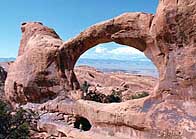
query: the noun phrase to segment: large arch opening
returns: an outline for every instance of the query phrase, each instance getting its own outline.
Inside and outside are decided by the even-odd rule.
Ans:
[[[77,61],[76,66],[80,66],[87,65],[93,67],[94,67],[99,70],[105,72],[116,72],[120,71],[137,75],[141,75],[152,76],[158,78],[159,74],[156,68],[156,67],[150,59],[146,57],[144,53],[140,51],[135,48],[129,46],[117,44],[113,42],[102,44],[101,44],[94,47],[90,49],[83,53]],[[110,67],[108,67],[108,64],[111,64]],[[124,67],[119,67],[122,66]]]
[[[117,44],[113,42],[109,43],[100,44],[89,49],[83,53],[77,61],[74,68],[76,76],[80,84],[81,90],[84,92],[83,99],[95,101],[103,103],[121,102],[126,100],[143,98],[152,94],[155,86],[157,82],[159,76],[158,71],[155,66],[150,59],[145,56],[144,53],[132,47],[124,45]]]

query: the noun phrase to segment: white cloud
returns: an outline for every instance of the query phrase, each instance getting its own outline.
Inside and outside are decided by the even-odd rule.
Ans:
[[[106,53],[107,51],[107,49],[103,47],[99,46],[98,46],[96,47],[95,48],[95,53],[99,53],[98,54],[102,53]]]
[[[127,47],[121,46],[123,47],[120,47],[113,49],[110,51],[108,52],[115,55],[130,55],[128,56],[135,54],[143,54],[143,53],[136,49],[131,47]]]
[[[138,50],[134,48],[127,46],[110,44],[101,44],[97,46],[91,49],[90,49],[81,56],[82,58],[99,59],[114,59],[125,60],[129,60],[131,58],[145,58],[144,54]]]
[[[104,54],[111,55],[130,55],[128,56],[135,55],[139,55],[137,54],[141,55],[139,54],[143,55],[143,53],[136,49],[131,47],[125,46],[120,46],[116,48],[110,48],[110,49],[105,47],[102,45],[100,46],[95,47],[94,52],[98,54],[102,54],[106,55]]]

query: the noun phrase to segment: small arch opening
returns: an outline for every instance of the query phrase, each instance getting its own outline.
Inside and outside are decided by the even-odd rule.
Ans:
[[[75,117],[74,128],[80,129],[82,131],[89,131],[90,130],[92,126],[88,120],[88,119],[85,118],[80,116],[77,116]]]

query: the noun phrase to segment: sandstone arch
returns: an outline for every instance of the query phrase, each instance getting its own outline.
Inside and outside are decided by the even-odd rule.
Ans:
[[[152,14],[140,13],[125,13],[115,18],[92,26],[84,31],[74,38],[67,41],[63,43],[63,45],[59,48],[61,57],[60,59],[62,59],[60,63],[64,63],[64,67],[69,70],[69,71],[68,75],[71,77],[75,77],[73,70],[75,64],[79,57],[85,52],[89,49],[101,43],[114,42],[132,47],[136,48],[137,49],[142,52],[146,53],[145,50],[149,47],[153,47],[151,41],[153,41],[150,35],[150,29],[152,21],[154,16]],[[70,85],[73,89],[74,87],[77,88],[77,83],[76,79],[69,79],[70,83]],[[147,57],[152,60],[155,65],[156,65],[156,61],[152,58],[152,55],[150,55],[146,54]],[[74,80],[76,84],[74,85],[74,83],[70,80]],[[64,72],[65,69],[60,70]],[[67,66],[67,61],[69,61],[68,64]],[[64,60],[67,59],[69,60]]]
[[[73,55],[70,60],[72,60],[74,65],[76,61],[80,55],[89,49],[99,44],[109,42],[114,42],[125,45],[133,47],[143,52],[147,48],[147,44],[151,37],[149,32],[153,16],[152,14],[140,13],[125,13],[113,19],[94,25],[84,31],[74,38],[65,42],[64,43],[59,49],[63,53],[67,51]]]
[[[160,131],[165,135],[165,131],[171,131],[175,138],[195,138],[196,134],[195,130],[196,124],[195,120],[196,113],[195,109],[196,91],[196,27],[196,0],[160,0],[156,15],[141,13],[127,13],[113,19],[95,25],[89,28],[74,38],[64,42],[59,37],[53,30],[39,23],[26,23],[22,25],[22,37],[19,54],[15,62],[10,66],[5,85],[5,90],[6,98],[13,104],[17,103],[22,104],[29,102],[41,102],[49,94],[53,96],[62,91],[67,94],[67,90],[77,89],[79,85],[73,70],[74,65],[80,55],[90,48],[98,44],[112,41],[134,47],[145,53],[146,56],[151,59],[156,66],[160,74],[159,83],[155,90],[154,96],[138,101],[125,102],[124,105],[118,104],[99,104],[91,103],[80,100],[73,104],[66,104],[63,100],[61,103],[53,105],[49,104],[42,106],[52,111],[58,110],[60,112],[77,114],[83,117],[87,117],[94,127],[98,126],[110,125],[115,131],[121,129],[126,131],[130,136],[134,135],[139,138],[142,133],[142,137],[151,138],[151,136],[145,136],[151,131],[156,133]]]
[[[55,86],[62,86],[59,88],[70,89],[77,89],[79,86],[78,82],[73,70],[75,63],[81,54],[90,48],[98,44],[112,41],[121,44],[131,46],[145,53],[146,56],[154,63],[158,70],[160,75],[159,84],[156,88],[155,93],[162,96],[168,94],[173,98],[188,99],[192,98],[195,99],[195,94],[196,90],[195,83],[195,42],[195,19],[195,2],[192,0],[188,0],[187,2],[171,0],[173,1],[160,1],[157,11],[155,15],[144,13],[125,13],[115,18],[92,26],[84,31],[74,38],[64,42],[60,38],[55,31],[37,22],[33,23],[24,23],[21,28],[23,33],[18,57],[15,63],[11,66],[6,83],[6,93],[9,99],[17,94],[25,94],[25,90],[30,90],[26,95],[27,101],[37,99],[31,97],[32,93],[37,93],[38,98],[42,96],[42,91],[46,93],[49,92],[52,94],[58,91],[54,89],[48,90],[49,85],[51,89]],[[45,86],[35,85],[35,80],[40,77],[40,73],[44,78],[40,80],[44,80],[46,82]],[[48,83],[48,79],[52,78],[55,78],[53,83]],[[16,89],[16,84],[22,89]],[[16,69],[21,72],[17,73],[13,70],[15,70]],[[27,65],[31,65],[30,69]],[[28,76],[27,80],[24,79]],[[15,98],[14,100],[19,100]]]
[[[183,94],[186,92],[195,92],[192,90],[196,90],[195,85],[195,62],[194,57],[191,53],[195,53],[194,44],[195,37],[194,33],[195,26],[191,26],[194,24],[195,14],[194,8],[195,2],[190,0],[189,2],[177,1],[160,1],[159,4],[156,15],[147,14],[143,13],[127,13],[113,19],[95,25],[89,28],[74,38],[65,42],[60,48],[61,53],[68,55],[70,55],[66,53],[72,53],[72,56],[69,58],[70,64],[67,69],[72,69],[79,56],[88,49],[100,43],[110,42],[113,41],[122,44],[134,47],[145,53],[146,56],[155,64],[158,69],[160,76],[159,85],[154,92],[161,95],[166,94],[174,95],[174,98],[190,98],[196,95],[193,94],[189,95]],[[182,13],[189,15],[189,17],[185,16],[181,17]],[[186,50],[188,46],[193,49]],[[189,63],[186,61],[193,61]],[[186,73],[182,71],[187,71]],[[181,11],[178,9],[182,9]],[[186,27],[190,26],[190,28]]]

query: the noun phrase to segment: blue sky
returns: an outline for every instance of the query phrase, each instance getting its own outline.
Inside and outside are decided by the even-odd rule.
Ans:
[[[16,57],[18,52],[19,44],[21,36],[20,26],[22,22],[31,21],[40,21],[45,25],[55,29],[58,34],[60,35],[63,40],[66,40],[73,37],[91,25],[114,17],[119,15],[125,12],[135,12],[140,11],[144,12],[155,13],[158,2],[158,0],[0,0],[0,15],[1,19],[0,26],[0,57]],[[126,55],[138,54],[138,52],[126,46],[120,48],[119,45],[112,43],[107,44],[102,44],[96,47],[91,49],[82,56],[83,57],[89,58],[97,56],[99,58],[106,58],[110,57],[120,59],[127,57]],[[118,50],[122,53],[117,53]],[[131,52],[129,53],[125,53],[123,52]]]

